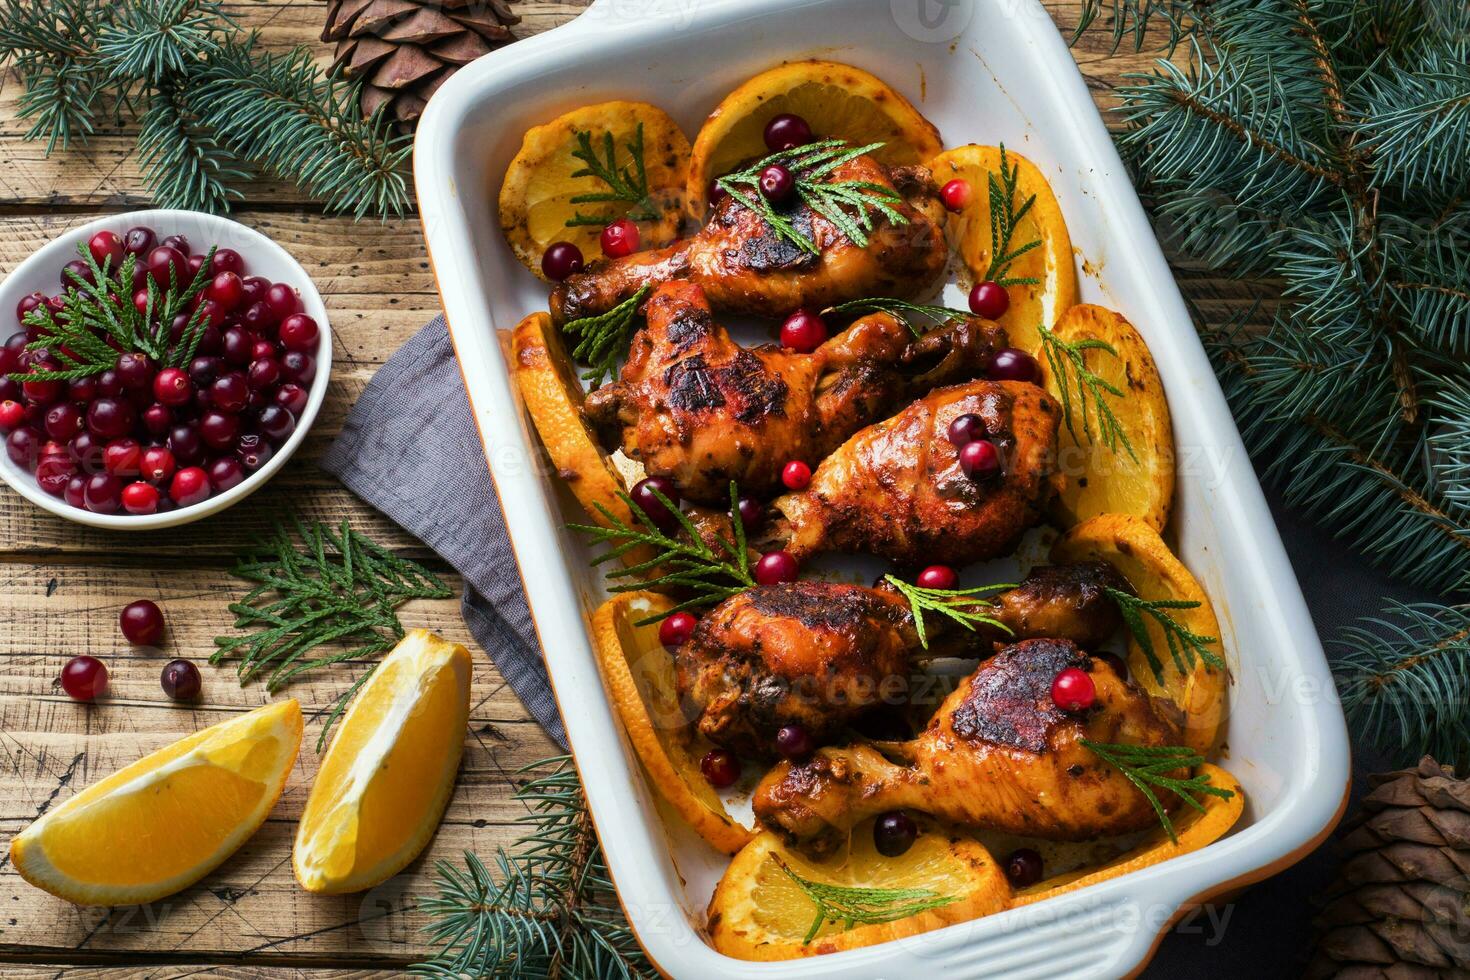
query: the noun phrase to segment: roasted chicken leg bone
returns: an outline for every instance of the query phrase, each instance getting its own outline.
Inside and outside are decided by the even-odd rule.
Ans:
[[[742,492],[764,496],[778,490],[782,466],[793,459],[816,464],[861,427],[885,415],[913,393],[983,374],[993,350],[1006,344],[1003,330],[987,320],[957,319],[917,340],[901,322],[884,312],[865,316],[809,354],[770,345],[742,349],[714,319],[703,288],[688,281],[661,285],[648,300],[646,326],[635,335],[619,380],[588,395],[583,412],[605,443],[642,462],[648,475],[670,477],[686,499],[728,508],[729,481],[736,480]]]
[[[1180,743],[1178,725],[1160,715],[1148,694],[1120,679],[1106,662],[1091,658],[1068,640],[1032,639],[1010,646],[982,665],[947,698],[927,728],[912,742],[901,744],[904,761],[897,764],[871,746],[824,748],[802,763],[783,762],[771,770],[756,789],[753,812],[763,825],[815,854],[830,851],[862,819],[896,808],[915,809],[963,827],[1060,840],[1086,840],[1141,830],[1158,823],[1150,802],[1119,772],[1079,741],[1157,746]],[[1059,710],[1049,696],[1053,678],[1066,666],[1091,670],[1097,693],[1096,707],[1078,716]]]
[[[895,189],[903,199],[894,206],[909,222],[897,225],[878,215],[866,247],[853,243],[836,226],[804,204],[797,204],[788,215],[793,226],[820,249],[816,256],[778,235],[758,213],[732,197],[721,202],[703,231],[670,246],[599,263],[557,285],[550,298],[551,312],[558,323],[606,312],[647,284],[685,279],[704,287],[713,306],[721,311],[777,318],[803,307],[822,308],[869,295],[911,298],[930,294],[944,274],[948,256],[942,228],[945,215],[931,174],[921,166],[891,169],[863,155],[836,169],[827,179],[834,182],[857,180]]]

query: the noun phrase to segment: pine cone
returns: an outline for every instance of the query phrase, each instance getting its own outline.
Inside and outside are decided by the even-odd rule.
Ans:
[[[432,93],[457,69],[514,38],[508,27],[521,19],[508,8],[506,0],[331,0],[321,40],[336,42],[334,67],[340,67],[348,77],[363,77],[361,104],[366,116],[383,108],[406,129],[413,127]]]
[[[1427,755],[1415,769],[1374,775],[1360,813],[1345,826],[1341,844],[1347,855],[1338,877],[1324,897],[1325,905],[1314,921],[1318,937],[1307,977],[1390,978],[1470,977],[1470,781],[1459,779]]]

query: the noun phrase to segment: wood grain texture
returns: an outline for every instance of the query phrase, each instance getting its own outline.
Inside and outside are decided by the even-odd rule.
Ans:
[[[276,238],[311,271],[326,301],[338,356],[323,415],[298,454],[270,486],[218,518],[159,535],[117,535],[89,530],[43,514],[11,493],[0,498],[0,797],[0,835],[7,838],[77,789],[186,733],[261,704],[269,697],[257,683],[241,687],[229,667],[203,667],[206,688],[200,703],[181,707],[165,700],[156,679],[164,662],[179,655],[203,664],[230,620],[224,605],[241,592],[227,568],[234,553],[260,539],[288,507],[312,520],[343,521],[404,554],[431,559],[423,545],[358,500],[314,465],[377,368],[440,308],[416,218],[382,223],[325,217],[288,184],[260,182],[237,208],[236,218]],[[556,751],[478,650],[464,766],[443,826],[423,857],[388,883],[361,896],[308,896],[295,885],[289,862],[291,838],[317,759],[313,745],[323,712],[365,666],[351,663],[304,679],[281,694],[299,698],[308,717],[307,742],[282,800],[261,832],[203,883],[152,906],[110,911],[72,907],[28,886],[0,856],[0,973],[39,979],[71,964],[75,977],[133,977],[139,965],[158,978],[296,976],[320,980],[390,976],[427,952],[412,897],[429,891],[434,860],[456,861],[466,848],[487,856],[514,842],[524,806],[512,799],[515,769]],[[102,128],[87,145],[47,157],[42,145],[21,139],[30,124],[16,115],[21,85],[10,73],[0,76],[0,275],[64,229],[105,214],[150,206],[135,148],[136,126]],[[330,58],[318,39],[326,6],[314,0],[228,0],[224,9],[276,50],[304,43]],[[1091,37],[1074,51],[1100,106],[1113,105],[1112,89],[1124,72],[1147,69],[1150,55],[1110,54],[1102,37]],[[116,630],[119,607],[140,596],[160,601],[172,625],[164,650],[129,648]],[[86,653],[108,662],[112,693],[94,707],[74,704],[60,692],[56,674],[67,658]],[[1248,289],[1201,274],[1185,277],[1186,291],[1212,314],[1249,305]],[[454,599],[408,605],[403,619],[472,645]],[[585,5],[574,0],[519,0],[522,37],[567,21]],[[1047,6],[1066,35],[1075,23],[1075,2],[1051,0]]]

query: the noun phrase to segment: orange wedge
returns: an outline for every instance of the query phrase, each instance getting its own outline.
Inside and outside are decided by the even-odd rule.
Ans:
[[[323,759],[300,822],[293,853],[293,867],[299,883],[310,892],[337,894],[365,890],[396,874],[419,854],[435,832],[449,800],[462,751],[469,709],[471,660],[468,650],[422,629],[412,630],[381,663],[355,697]]]
[[[1035,285],[1015,284],[1008,286],[1010,305],[998,322],[1006,328],[1011,345],[1033,352],[1039,351],[1038,323],[1052,328],[1065,311],[1078,302],[1077,276],[1070,238],[1062,212],[1046,178],[1032,162],[1008,149],[1005,154],[1007,171],[1014,167],[1017,179],[1011,203],[1017,212],[1034,195],[1034,202],[1015,227],[1009,244],[1011,252],[1034,240],[1042,243],[1014,260],[1005,274],[1007,278],[1038,280]],[[958,279],[967,291],[991,266],[994,240],[990,204],[989,180],[993,174],[999,184],[1002,172],[1000,147],[971,144],[946,151],[928,161],[937,185],[961,178],[970,185],[970,200],[960,212],[949,216],[945,235],[961,262]]]
[[[281,793],[300,746],[304,721],[297,701],[290,699],[267,705],[204,730],[149,755],[80,792],[29,826],[11,841],[11,862],[28,882],[64,900],[83,905],[145,904],[179,891],[203,877],[230,856],[259,828]]]
[[[869,821],[854,829],[848,850],[818,862],[784,846],[776,835],[765,831],[736,855],[712,896],[708,917],[711,940],[717,951],[745,960],[783,960],[853,949],[913,935],[1000,911],[1008,906],[1011,891],[1003,873],[986,848],[971,838],[948,834],[928,820],[920,820],[922,832],[910,849],[897,857],[885,857],[876,851]],[[808,890],[811,885],[856,889],[902,889],[926,893],[932,897],[887,898],[894,912],[905,902],[925,904],[940,899],[945,903],[886,922],[871,922],[847,928],[843,922],[824,921],[808,941],[818,910]]]
[[[784,64],[753,77],[732,91],[710,114],[693,144],[686,197],[689,214],[703,220],[711,181],[771,152],[762,138],[765,127],[777,114],[792,113],[805,118],[817,139],[840,138],[858,146],[880,141],[886,144],[873,155],[881,162],[891,165],[921,164],[943,149],[938,130],[905,97],[877,77],[854,66],[828,61],[810,60]]]
[[[712,746],[697,736],[681,709],[674,676],[673,658],[658,640],[658,625],[634,626],[636,622],[672,608],[673,600],[652,592],[631,592],[616,596],[599,607],[593,618],[593,633],[603,677],[632,744],[652,785],[700,836],[719,850],[732,854],[750,841],[753,832],[733,820],[700,770],[700,759]]]
[[[1100,867],[1086,868],[1044,880],[1017,892],[1011,904],[1019,906],[1030,904],[1118,877],[1202,848],[1224,836],[1239,819],[1244,809],[1244,793],[1238,781],[1228,772],[1214,765],[1202,764],[1197,773],[1207,776],[1210,785],[1231,791],[1232,797],[1221,798],[1211,794],[1201,794],[1199,798],[1205,807],[1203,812],[1184,805],[1171,816],[1177,838],[1174,842],[1161,827],[1137,846]]]
[[[1200,603],[1197,607],[1165,610],[1181,625],[1199,637],[1214,638],[1206,647],[1222,660],[1226,660],[1218,621],[1206,593],[1184,565],[1177,559],[1147,520],[1129,515],[1103,514],[1080,523],[1055,543],[1051,555],[1054,562],[1104,560],[1119,570],[1143,600],[1177,600]],[[1173,702],[1183,714],[1185,744],[1206,756],[1210,754],[1223,717],[1228,674],[1196,656],[1191,664],[1186,656],[1183,671],[1173,659],[1163,628],[1148,615],[1142,616],[1160,669],[1155,671],[1142,647],[1130,635],[1127,660],[1130,679],[1150,694]]]

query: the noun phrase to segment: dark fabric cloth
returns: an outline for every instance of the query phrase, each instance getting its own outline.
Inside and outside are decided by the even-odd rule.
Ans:
[[[383,367],[364,392],[322,465],[358,495],[424,541],[461,574],[467,583],[462,610],[472,633],[528,709],[558,743],[567,744],[506,536],[504,518],[496,497],[442,316],[428,324]],[[1285,977],[1298,975],[1310,940],[1311,897],[1330,881],[1337,864],[1330,844],[1291,869],[1251,889],[1230,904],[1187,918],[1166,938],[1147,974],[1152,977]],[[1321,530],[1294,518],[1273,499],[1272,507],[1319,633],[1328,639],[1366,613],[1381,608],[1385,596],[1416,602],[1430,597],[1397,587]],[[1363,774],[1387,768],[1385,760],[1361,748],[1354,754],[1357,796]]]

